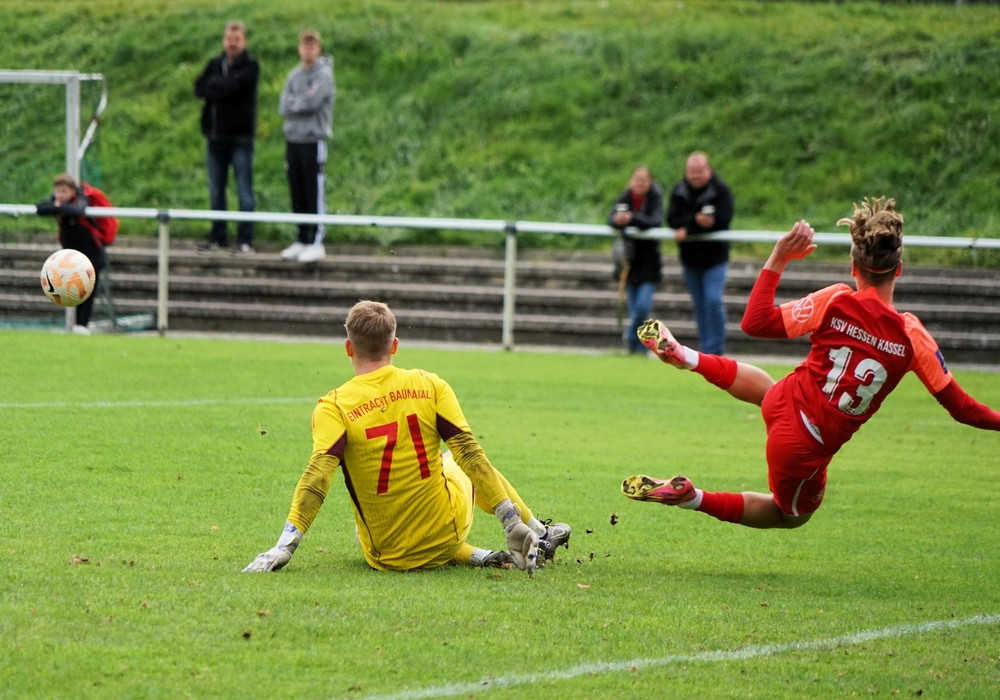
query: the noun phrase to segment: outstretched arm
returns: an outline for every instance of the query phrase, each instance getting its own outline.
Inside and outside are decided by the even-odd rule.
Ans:
[[[982,429],[1000,431],[1000,413],[977,401],[966,392],[952,376],[951,381],[941,390],[932,396],[948,411],[952,418],[961,423]]]
[[[488,504],[490,508],[494,508],[507,497],[506,490],[497,476],[496,472],[479,443],[471,433],[462,431],[446,440],[446,443],[453,453],[456,463],[469,478],[475,488]]]
[[[789,261],[807,256],[817,247],[812,242],[814,231],[806,221],[800,219],[789,232],[777,241],[752,290],[741,323],[741,329],[751,337],[768,338],[787,338],[788,334],[785,328],[780,308],[774,304],[776,290],[782,272]]]
[[[338,458],[329,454],[320,452],[314,454],[296,486],[290,511],[282,532],[275,546],[265,552],[260,553],[243,571],[254,572],[277,571],[284,567],[290,560],[305,533],[310,526],[324,501],[330,486],[335,470],[340,463]]]
[[[914,353],[913,371],[928,391],[949,413],[955,421],[978,428],[992,430],[1000,430],[1000,413],[973,399],[959,384],[955,378],[948,370],[936,341],[913,313],[902,313],[907,334],[912,344]]]
[[[474,436],[470,433],[462,431],[447,439],[446,443],[454,454],[456,464],[467,474],[474,487],[482,493],[503,527],[506,537],[508,548],[516,566],[530,575],[534,573],[538,555],[538,536],[521,520],[519,508],[511,502],[503,483]]]
[[[804,220],[799,220],[786,235],[777,241],[763,269],[772,271],[781,274],[789,261],[806,257],[818,247],[812,242],[815,230]]]

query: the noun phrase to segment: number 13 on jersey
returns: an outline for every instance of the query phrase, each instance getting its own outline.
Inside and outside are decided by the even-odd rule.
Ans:
[[[882,364],[871,358],[863,358],[851,369],[851,363],[853,352],[850,347],[843,346],[830,350],[828,356],[832,363],[822,392],[843,412],[853,416],[863,415],[869,408],[872,401],[882,388],[888,376],[888,372]],[[856,396],[849,393],[853,386]]]

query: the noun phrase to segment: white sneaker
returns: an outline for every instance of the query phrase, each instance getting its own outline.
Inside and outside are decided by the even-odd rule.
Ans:
[[[72,327],[72,331],[74,334],[87,336],[91,335],[91,331],[85,326],[81,325],[75,325]]]
[[[290,260],[297,259],[300,254],[306,246],[302,243],[297,241],[281,251],[280,255],[281,259]]]
[[[301,263],[307,263],[316,262],[325,258],[326,254],[324,245],[321,243],[318,244],[306,245],[298,255],[297,260]]]

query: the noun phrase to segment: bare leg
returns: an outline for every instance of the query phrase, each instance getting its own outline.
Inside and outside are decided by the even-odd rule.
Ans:
[[[638,332],[638,336],[645,346],[655,353],[663,362],[677,368],[694,371],[710,383],[726,391],[736,399],[760,406],[765,394],[775,382],[768,374],[756,366],[736,361],[727,357],[705,353],[701,353],[678,342],[663,323],[652,318],[641,326]]]
[[[738,367],[735,379],[727,392],[736,399],[760,406],[766,392],[776,383],[768,374],[756,366],[741,362],[737,362]]]
[[[792,529],[804,525],[811,517],[812,513],[796,516],[789,515],[780,510],[771,494],[752,492],[708,492],[695,488],[687,477],[679,475],[669,480],[663,480],[645,475],[635,475],[624,479],[622,486],[623,493],[632,500],[652,502],[698,511],[722,521],[759,529]]]
[[[742,494],[744,501],[744,512],[739,524],[752,528],[765,529],[779,528],[790,529],[802,526],[811,519],[812,513],[796,516],[790,516],[779,509],[774,500],[772,495],[753,492],[745,492]]]
[[[688,479],[680,474],[669,482],[642,475],[625,478],[622,487],[625,495],[636,500],[651,501],[699,510],[727,522],[735,522],[748,527],[763,529],[777,528],[790,529],[803,526],[812,515],[790,516],[779,509],[771,494],[721,492],[713,494],[711,499],[701,491],[694,497],[695,490]],[[774,386],[775,382],[765,371],[753,365],[722,356],[698,352],[678,342],[662,322],[651,318],[638,331],[639,339],[665,363],[680,369],[693,371],[715,386],[724,390],[738,400],[760,407],[767,392]]]

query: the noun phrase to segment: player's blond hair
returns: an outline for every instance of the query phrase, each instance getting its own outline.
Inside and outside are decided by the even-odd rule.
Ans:
[[[384,359],[390,357],[392,344],[396,334],[397,323],[393,313],[385,303],[368,300],[362,300],[353,306],[348,315],[345,324],[348,339],[350,339],[357,353],[364,359]]]
[[[903,244],[903,216],[894,210],[895,199],[883,197],[866,199],[859,205],[855,204],[854,216],[839,219],[836,225],[849,225],[852,240],[851,255],[857,269],[872,282],[880,282],[894,277],[902,260]]]

